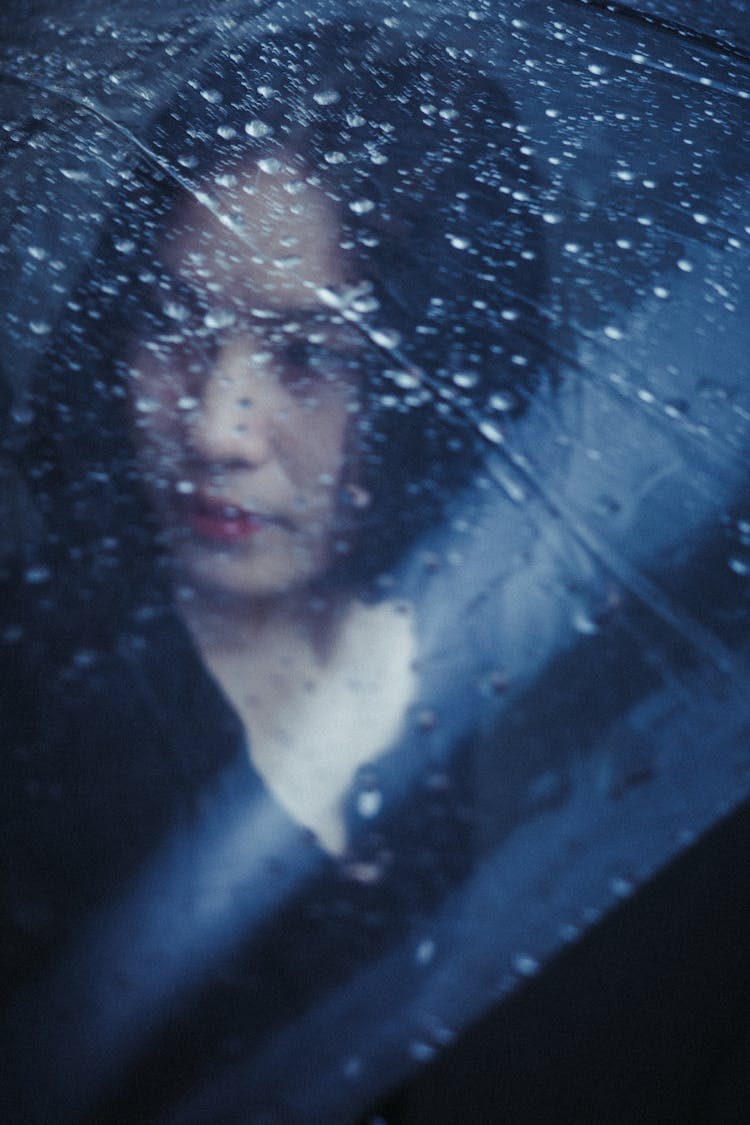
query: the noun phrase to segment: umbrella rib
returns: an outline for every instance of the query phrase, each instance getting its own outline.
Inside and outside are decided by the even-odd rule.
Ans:
[[[705,32],[662,16],[641,12],[629,5],[615,0],[562,0],[570,6],[592,8],[602,12],[620,17],[674,35],[714,52],[731,57],[746,64],[750,64],[750,53],[731,43],[722,37]]]

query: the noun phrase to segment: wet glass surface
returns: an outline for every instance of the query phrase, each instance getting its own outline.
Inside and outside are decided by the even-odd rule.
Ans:
[[[720,18],[696,5],[405,4],[362,5],[226,3],[202,7],[80,4],[69,14],[40,3],[3,17],[2,90],[3,644],[6,686],[4,946],[14,995],[2,1028],[12,1051],[9,1120],[110,1121],[350,1121],[380,1094],[434,1056],[748,797],[747,625],[750,612],[747,109],[746,4],[724,4]]]

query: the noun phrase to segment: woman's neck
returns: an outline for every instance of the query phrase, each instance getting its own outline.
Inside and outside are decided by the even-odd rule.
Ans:
[[[324,600],[307,604],[305,613],[290,600],[249,613],[229,612],[229,606],[193,602],[184,616],[207,665],[245,726],[251,760],[276,798],[298,822],[314,831],[324,848],[332,854],[344,854],[347,844],[342,802],[360,766],[373,761],[394,743],[402,727],[405,713],[416,692],[414,619],[410,609],[388,601],[369,607],[354,598]]]
[[[209,595],[196,596],[180,605],[181,613],[205,659],[230,659],[238,654],[247,659],[258,657],[263,660],[280,646],[288,645],[308,649],[323,665],[335,644],[335,637],[353,601],[352,597],[340,595],[315,596],[306,592],[277,598],[247,600]]]

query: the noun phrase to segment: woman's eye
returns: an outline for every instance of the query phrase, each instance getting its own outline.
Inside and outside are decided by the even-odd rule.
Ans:
[[[314,366],[315,358],[315,348],[307,339],[296,339],[287,342],[284,346],[282,356],[284,363],[294,370],[306,370]]]
[[[317,381],[340,379],[342,374],[354,370],[356,358],[352,351],[329,343],[303,338],[289,341],[284,345],[281,357],[286,380],[298,380],[302,377],[313,378]]]
[[[304,338],[285,342],[279,354],[279,375],[285,387],[297,397],[309,393],[318,388],[327,371],[333,371],[333,361],[331,356],[326,354],[326,349]]]

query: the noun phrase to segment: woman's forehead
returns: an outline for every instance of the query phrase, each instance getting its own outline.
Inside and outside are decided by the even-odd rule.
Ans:
[[[255,294],[269,308],[313,308],[321,305],[320,291],[340,288],[347,280],[346,257],[342,248],[342,234],[334,203],[322,189],[279,160],[279,167],[267,172],[255,161],[240,167],[217,188],[212,182],[177,209],[162,244],[161,258],[169,271],[181,280],[196,287],[220,290],[228,297],[242,298],[245,293]]]

